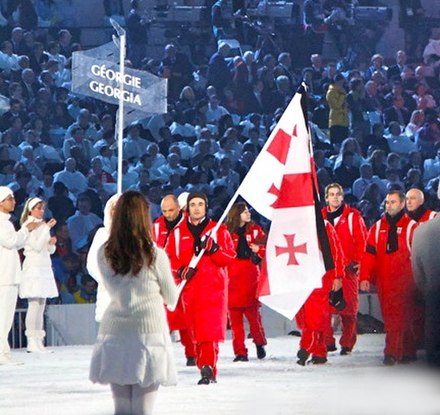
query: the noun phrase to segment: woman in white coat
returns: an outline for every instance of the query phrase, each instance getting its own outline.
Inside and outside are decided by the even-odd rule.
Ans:
[[[56,220],[52,219],[31,233],[24,247],[24,257],[22,279],[19,289],[19,297],[28,299],[28,308],[25,321],[27,342],[27,352],[41,353],[46,351],[43,342],[45,335],[43,328],[43,319],[46,302],[46,298],[58,297],[58,291],[52,269],[50,255],[55,252],[56,237],[50,236],[50,229],[56,224]],[[45,206],[44,202],[39,198],[35,197],[27,200],[21,218],[21,225],[25,226],[30,223],[43,221]]]
[[[171,271],[170,263],[166,253],[155,245],[152,239],[152,228],[149,205],[140,192],[129,191],[122,194],[115,207],[108,241],[98,251],[98,266],[105,287],[110,297],[110,303],[104,313],[91,360],[90,377],[91,381],[103,384],[110,384],[115,404],[115,414],[151,415],[159,385],[172,385],[176,383],[176,373],[173,356],[173,351],[165,311],[164,304],[174,304],[177,296],[175,283]]]
[[[116,192],[106,203],[104,210],[104,226],[98,229],[95,234],[87,256],[87,269],[90,275],[95,279],[98,284],[96,304],[95,315],[95,319],[98,323],[101,321],[104,312],[110,302],[110,298],[105,288],[103,281],[103,276],[100,274],[98,260],[98,251],[107,241],[109,236],[114,209],[117,202],[121,194]]]

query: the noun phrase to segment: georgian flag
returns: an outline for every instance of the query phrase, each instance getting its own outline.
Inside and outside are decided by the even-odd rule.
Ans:
[[[314,187],[314,168],[312,162],[310,138],[301,103],[302,93],[296,93],[237,191],[253,208],[272,221],[266,248],[266,263],[262,271],[263,287],[260,291],[260,301],[269,307],[290,319],[294,317],[314,289],[322,286],[322,278],[326,270],[318,236],[317,222]],[[263,280],[266,271],[268,280]]]

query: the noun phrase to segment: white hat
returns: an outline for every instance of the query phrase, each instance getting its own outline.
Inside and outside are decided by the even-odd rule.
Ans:
[[[13,191],[8,187],[4,186],[0,186],[0,202],[2,202],[7,198],[10,196],[13,196]]]
[[[28,209],[29,211],[33,209],[38,204],[43,202],[43,200],[37,197],[33,197],[35,198],[31,198],[28,203]]]
[[[180,209],[184,209],[185,208],[187,204],[187,200],[189,193],[190,192],[182,192],[177,198]]]

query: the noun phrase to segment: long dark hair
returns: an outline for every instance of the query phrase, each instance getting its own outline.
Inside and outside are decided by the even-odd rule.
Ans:
[[[247,205],[243,202],[236,202],[231,208],[227,215],[226,221],[225,223],[230,233],[236,233],[238,229],[240,226],[240,215],[247,209]]]
[[[122,194],[115,207],[109,238],[105,246],[105,255],[115,273],[122,275],[130,273],[134,276],[138,275],[144,265],[151,267],[155,258],[155,253],[151,230],[152,226],[150,214],[150,208],[149,204],[143,196],[139,192],[133,191],[128,191]]]

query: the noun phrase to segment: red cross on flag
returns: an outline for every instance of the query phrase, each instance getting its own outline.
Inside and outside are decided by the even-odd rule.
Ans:
[[[301,93],[296,93],[241,185],[238,192],[253,208],[272,221],[266,248],[266,259],[267,281],[265,281],[265,292],[261,292],[260,301],[291,320],[299,310],[313,290],[321,286],[325,269],[317,231],[313,185],[312,164],[309,135],[301,105]]]

